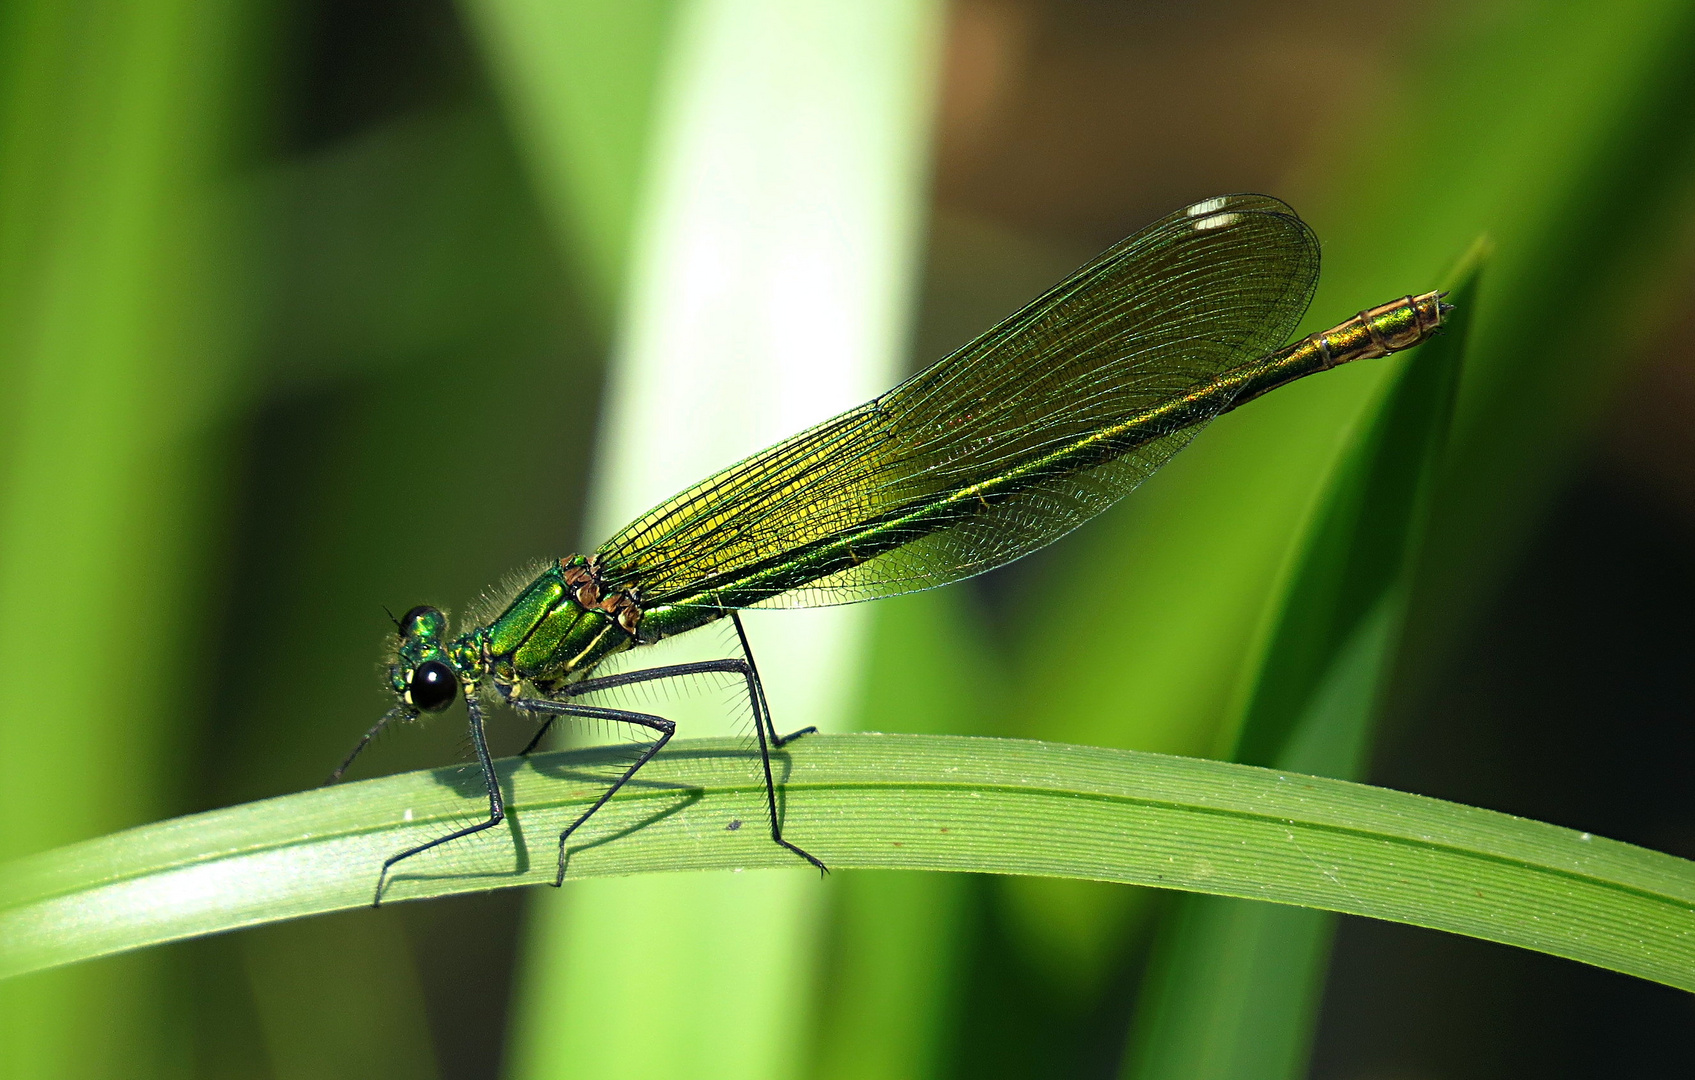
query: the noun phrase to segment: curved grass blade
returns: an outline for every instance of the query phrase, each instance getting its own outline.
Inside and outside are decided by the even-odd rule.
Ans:
[[[1050,875],[1145,884],[1311,906],[1436,928],[1539,950],[1695,991],[1695,863],[1563,828],[1391,790],[1229,763],[1023,740],[862,734],[812,736],[783,752],[785,826],[840,868],[897,868]],[[144,827],[51,852],[5,869],[0,896],[0,975],[14,975],[167,941],[368,904],[372,860],[478,812],[482,791],[474,768],[413,773],[278,798]],[[673,870],[793,866],[756,828],[763,794],[746,749],[733,739],[675,742],[608,805],[572,857],[571,874],[582,877]],[[511,818],[488,845],[443,846],[394,879],[393,897],[419,898],[541,882],[551,878],[554,836],[601,791],[591,768],[604,752],[590,749],[500,762]]]
[[[1412,560],[1425,530],[1429,500],[1452,415],[1475,298],[1480,245],[1473,245],[1453,289],[1456,313],[1443,335],[1406,360],[1384,385],[1332,468],[1286,575],[1254,660],[1255,674],[1226,758],[1353,780],[1363,774],[1384,685],[1401,637]],[[1180,897],[1164,919],[1132,1028],[1122,1076],[1185,1080],[1225,1077],[1264,1080],[1305,1075],[1335,922],[1329,913],[1198,894]]]

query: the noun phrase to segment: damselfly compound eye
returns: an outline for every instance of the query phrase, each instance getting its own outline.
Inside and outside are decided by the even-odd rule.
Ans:
[[[413,706],[427,712],[441,711],[451,704],[457,691],[457,681],[451,669],[444,663],[432,660],[420,665],[413,674],[408,690],[408,695]]]

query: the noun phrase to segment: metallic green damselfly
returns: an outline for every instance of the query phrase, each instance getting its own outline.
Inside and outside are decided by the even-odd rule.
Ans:
[[[1354,360],[1379,357],[1417,345],[1437,330],[1450,308],[1436,292],[1395,300],[1284,347],[1308,307],[1320,269],[1317,238],[1286,204],[1265,195],[1215,197],[1179,210],[1124,240],[970,344],[871,401],[774,445],[694,485],[637,518],[593,553],[560,558],[493,608],[500,614],[454,634],[440,609],[420,605],[400,619],[387,677],[397,702],[356,746],[331,780],[388,724],[443,710],[464,691],[472,743],[488,790],[488,819],[399,852],[382,863],[376,899],[396,862],[500,824],[505,812],[484,732],[484,705],[495,701],[546,719],[526,755],[559,716],[607,720],[649,730],[655,738],[559,838],[556,885],[564,881],[570,837],[674,735],[675,723],[661,716],[577,701],[590,692],[715,672],[743,682],[759,747],[772,840],[824,871],[825,863],[783,837],[769,752],[808,731],[777,735],[738,610],[831,605],[918,591],[979,574],[1047,545],[1123,497],[1190,441],[1208,421],[1292,380]],[[607,658],[727,618],[735,627],[740,657],[595,675]]]

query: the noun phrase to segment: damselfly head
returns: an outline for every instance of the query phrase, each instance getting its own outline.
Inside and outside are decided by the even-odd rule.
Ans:
[[[404,705],[418,711],[435,712],[448,708],[456,696],[459,681],[447,654],[447,620],[442,612],[430,606],[418,606],[407,612],[397,623],[400,640],[389,675],[390,687]]]

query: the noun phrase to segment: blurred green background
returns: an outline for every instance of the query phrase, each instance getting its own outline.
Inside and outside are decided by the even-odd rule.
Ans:
[[[458,609],[515,566],[591,546],[630,509],[947,353],[1110,242],[1174,207],[1222,191],[1265,190],[1294,203],[1325,241],[1325,275],[1307,330],[1442,281],[1479,235],[1490,238],[1455,420],[1368,769],[1369,779],[1695,856],[1695,348],[1695,5],[1652,0],[1400,5],[1293,0],[1166,5],[1077,0],[629,0],[616,6],[567,0],[14,0],[0,8],[0,646],[13,688],[1,704],[0,858],[317,783],[384,706],[375,664],[393,611],[425,600]],[[1144,1072],[1169,966],[1149,962],[1195,913],[1156,892],[1073,881],[802,871],[588,883],[351,913],[151,950],[0,985],[0,1068],[17,1078],[1284,1076],[1339,1078],[1670,1076],[1695,1073],[1695,1006],[1687,995],[1548,957],[1400,926],[1342,918],[1300,931],[1299,980],[1253,983],[1294,1000],[1258,1038],[1293,1051]],[[1233,755],[1255,647],[1324,479],[1388,369],[1362,367],[1296,385],[1223,419],[1139,494],[1052,549],[968,585],[814,618],[780,612],[753,622],[781,725],[1019,735],[1191,754]],[[383,740],[362,775],[458,760],[464,736],[452,715]],[[1191,1033],[1199,1043],[1241,1036],[1243,1014],[1221,1010]],[[1054,596],[1102,614],[1082,635],[1056,626]],[[515,752],[529,729],[496,722],[496,750]]]

